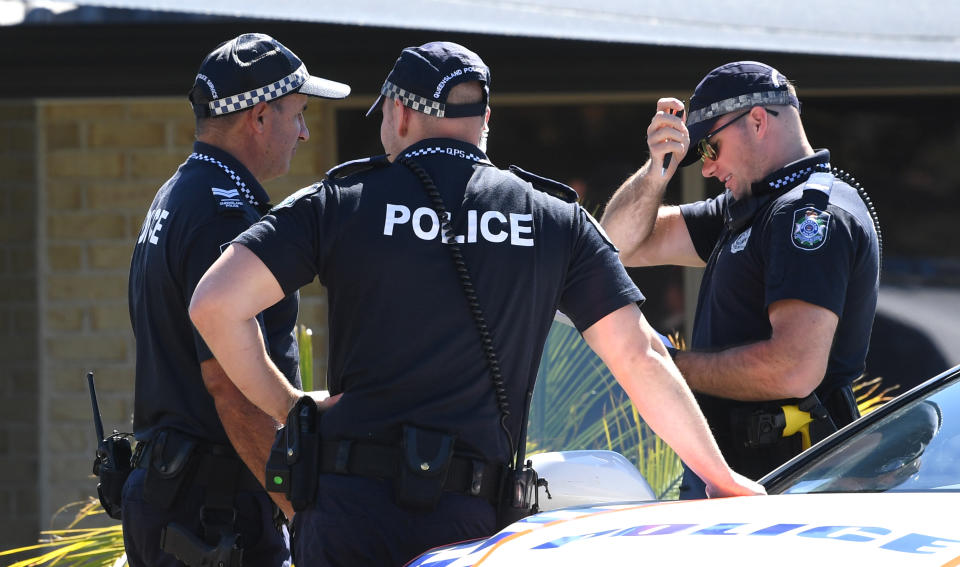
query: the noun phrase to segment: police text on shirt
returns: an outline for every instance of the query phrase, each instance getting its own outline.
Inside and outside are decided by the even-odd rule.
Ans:
[[[455,236],[458,243],[476,243],[480,239],[493,243],[505,242],[509,237],[509,244],[516,246],[533,246],[533,215],[529,213],[504,213],[497,211],[487,211],[467,210],[467,234]],[[387,203],[386,207],[383,234],[387,236],[393,236],[396,228],[409,225],[414,235],[422,240],[434,240],[440,236],[441,226],[437,212],[427,207],[420,207],[411,212],[407,206]]]

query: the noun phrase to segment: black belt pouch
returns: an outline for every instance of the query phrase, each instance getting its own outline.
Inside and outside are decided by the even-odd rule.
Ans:
[[[402,432],[401,447],[401,459],[395,492],[398,505],[409,508],[429,510],[435,507],[441,496],[453,454],[455,436],[446,432],[424,429],[404,424]]]
[[[150,454],[145,476],[144,497],[149,504],[164,510],[169,509],[182,492],[186,483],[192,476],[198,460],[194,457],[199,443],[196,439],[175,430],[162,430],[151,442]]]

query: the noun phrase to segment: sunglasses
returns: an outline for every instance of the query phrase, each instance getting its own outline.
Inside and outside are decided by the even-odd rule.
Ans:
[[[709,133],[699,141],[697,148],[701,161],[712,160],[716,160],[718,156],[719,150],[715,144],[709,141],[724,129],[751,112],[752,108],[737,116],[719,128]],[[773,116],[778,116],[778,112],[765,107],[764,108],[765,111]]]

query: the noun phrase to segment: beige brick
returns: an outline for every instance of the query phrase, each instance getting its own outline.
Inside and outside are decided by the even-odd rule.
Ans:
[[[34,181],[36,178],[36,169],[34,160],[30,159],[25,159],[21,156],[10,154],[0,154],[0,169],[3,173],[4,182],[21,182]]]
[[[295,176],[317,177],[324,172],[318,169],[318,164],[311,152],[305,151],[303,146],[300,146],[297,153],[292,161],[288,175]]]
[[[43,115],[48,123],[57,122],[107,120],[120,118],[126,116],[126,107],[121,103],[95,101],[85,102],[70,102],[56,101],[43,105]]]
[[[122,176],[124,172],[124,157],[121,151],[112,151],[86,152],[69,150],[61,150],[48,153],[47,160],[47,173],[51,179],[79,177],[108,178],[117,178]]]
[[[47,219],[49,237],[53,239],[69,239],[73,240],[95,238],[124,238],[127,233],[127,220],[125,215],[105,213],[57,213],[49,215]]]
[[[76,245],[55,245],[47,246],[47,258],[50,269],[56,272],[78,271],[84,266],[84,247]]]
[[[113,121],[100,121],[89,124],[87,131],[87,142],[90,148],[117,148],[121,149],[132,148],[163,147],[167,139],[164,122],[132,120],[115,120]]]
[[[88,254],[90,267],[96,269],[125,269],[129,267],[133,247],[133,243],[123,242],[116,243],[99,243],[90,245]]]
[[[87,392],[86,377],[88,371],[93,371],[95,383],[98,394],[121,394],[128,397],[132,397],[134,389],[134,370],[133,365],[116,364],[104,365],[93,365],[85,368],[78,365],[62,364],[52,364],[48,370],[51,379],[56,392],[69,393]]]
[[[87,372],[80,364],[55,364],[51,363],[48,367],[47,372],[54,391],[59,394],[75,393],[79,394],[87,391],[86,381],[85,377]],[[97,379],[96,384],[99,393],[100,388],[100,383]]]
[[[127,109],[129,118],[134,119],[192,119],[193,115],[189,102],[185,98],[171,98],[167,100],[155,100],[132,101],[127,103]]]
[[[61,453],[56,459],[52,459],[48,466],[49,474],[48,479],[52,482],[81,481],[89,475],[91,475],[92,455],[86,458],[78,454],[73,457],[68,457]],[[91,478],[89,482],[93,485],[95,490],[96,481]]]
[[[52,275],[47,278],[47,295],[50,300],[91,300],[114,299],[121,297],[126,297],[127,275],[104,274],[92,275],[72,274],[68,275]]]
[[[159,186],[159,182],[149,181],[111,181],[92,185],[87,193],[89,206],[94,209],[119,209],[139,211],[145,213],[152,201]],[[173,169],[167,173],[172,174]]]
[[[127,330],[131,327],[127,302],[125,301],[114,304],[107,304],[99,303],[91,308],[91,326],[94,331],[111,330]]]
[[[179,149],[189,150],[196,140],[195,133],[195,121],[191,119],[189,120],[179,120],[168,124],[170,131],[170,141],[173,147]]]
[[[22,123],[8,123],[0,125],[4,133],[0,138],[0,152],[7,153],[19,153],[24,156],[33,156],[35,149],[35,130],[33,124],[28,122]]]
[[[34,301],[37,296],[37,286],[35,278],[31,277],[0,277],[0,302],[10,301],[15,302]],[[1,351],[3,346],[0,346]]]
[[[93,427],[85,428],[79,428],[74,424],[53,423],[49,426],[48,433],[48,442],[45,449],[55,454],[67,453],[75,451],[85,448],[91,449],[91,456],[95,447],[95,436]]]
[[[65,211],[78,210],[84,208],[84,197],[89,186],[89,180],[78,181],[74,180],[63,179],[56,182],[48,184],[45,194],[47,210],[51,212],[56,211]]]
[[[81,128],[79,124],[75,122],[56,122],[47,124],[45,128],[47,150],[55,150],[78,149],[81,147]]]
[[[127,342],[123,337],[111,336],[86,336],[63,335],[53,338],[47,338],[46,343],[46,352],[48,356],[61,362],[71,360],[88,362],[97,361],[121,361],[125,359],[127,354]]]
[[[186,157],[182,153],[164,150],[135,150],[130,153],[129,160],[129,172],[132,178],[159,178],[166,179],[173,173]]]
[[[85,425],[91,422],[91,409],[89,395],[85,394],[56,396],[49,405],[49,414],[48,418],[52,421],[74,421]],[[124,398],[101,396],[98,388],[98,405],[102,415],[105,430],[109,431],[115,428],[122,431],[129,430],[129,420],[126,402]]]
[[[46,323],[49,329],[53,331],[82,331],[85,309],[77,307],[54,307],[47,309],[46,317]]]
[[[140,229],[143,228],[143,218],[148,210],[144,209],[143,213],[127,216],[127,234],[131,234],[135,237],[140,234]],[[129,253],[133,254],[133,249],[131,248]],[[132,247],[133,242],[129,243]]]

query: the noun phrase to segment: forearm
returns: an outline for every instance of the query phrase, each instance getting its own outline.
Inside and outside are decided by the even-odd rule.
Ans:
[[[288,411],[303,394],[291,385],[268,357],[256,319],[241,321],[231,320],[228,312],[199,314],[192,309],[191,314],[194,318],[194,323],[223,369],[244,396],[269,416],[281,423],[285,422]]]
[[[606,206],[601,222],[602,226],[613,242],[621,251],[621,258],[629,257],[652,236],[659,210],[669,178],[650,173],[653,167],[649,159],[645,164],[618,188]]]
[[[217,413],[231,443],[238,455],[247,467],[264,486],[264,472],[276,431],[280,424],[249,401],[227,376],[215,359],[211,359],[201,364],[207,388],[214,400]],[[281,493],[269,493],[273,500],[281,509],[287,518],[292,518],[294,511],[288,500]]]
[[[647,424],[699,475],[709,484],[728,487],[732,481],[732,473],[721,455],[700,409],[662,343],[657,339],[637,308],[631,305],[609,315],[583,333],[584,338],[601,357],[628,395]]]
[[[631,368],[620,370],[618,380],[625,389],[647,425],[673,449],[684,462],[709,484],[724,485],[730,482],[730,472],[720,452],[704,417],[690,391],[676,367],[665,354],[647,352],[630,363]]]
[[[681,351],[676,354],[675,361],[690,388],[694,391],[723,398],[744,401],[763,401],[805,397],[815,388],[823,374],[812,377],[804,366],[804,361],[796,357],[784,356],[771,341],[761,341],[714,352],[703,352]]]

